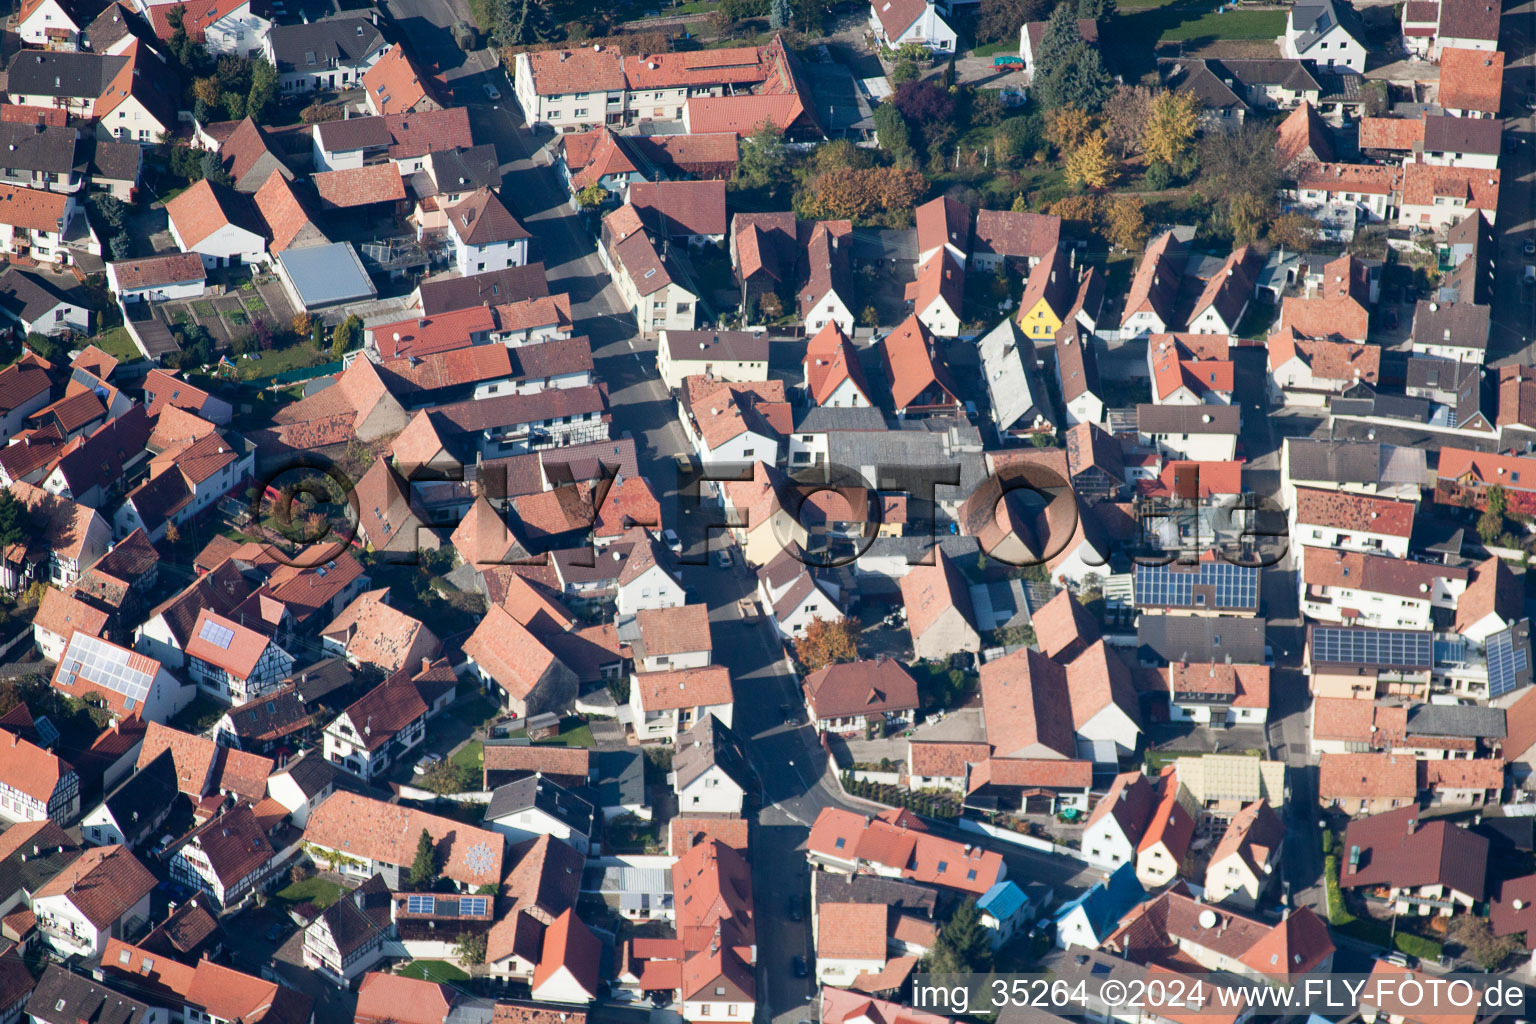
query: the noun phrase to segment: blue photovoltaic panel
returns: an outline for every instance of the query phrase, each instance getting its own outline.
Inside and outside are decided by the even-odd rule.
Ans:
[[[407,908],[409,913],[418,914],[435,914],[435,897],[431,895],[412,894],[407,897]]]
[[[1196,587],[1214,590],[1214,607],[1232,609],[1258,609],[1259,570],[1254,567],[1236,565],[1222,560],[1200,563],[1195,569],[1177,568],[1167,565],[1137,566],[1134,575],[1135,602],[1140,606],[1199,607],[1205,604],[1205,593],[1196,593]]]
[[[1314,628],[1312,634],[1313,647],[1312,660],[1314,664],[1384,665],[1430,669],[1433,664],[1434,646],[1432,633],[1428,631],[1398,630],[1320,626]]]
[[[1486,651],[1489,697],[1495,698],[1519,688],[1521,674],[1528,669],[1528,649],[1524,646],[1513,643],[1513,631],[1507,629],[1491,635],[1488,639]]]
[[[459,916],[477,916],[485,914],[487,909],[487,897],[459,897]]]
[[[200,637],[205,640],[224,650],[228,650],[233,638],[233,631],[229,628],[210,619],[205,621],[200,631]]]

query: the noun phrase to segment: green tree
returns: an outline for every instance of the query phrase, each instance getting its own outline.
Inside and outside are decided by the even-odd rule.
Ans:
[[[856,628],[846,619],[830,620],[814,618],[808,626],[803,637],[795,643],[796,656],[811,671],[816,671],[831,664],[854,661],[858,656]]]
[[[932,973],[985,973],[992,968],[992,954],[988,932],[982,925],[975,897],[970,897],[957,907],[950,920],[943,928],[928,955],[928,970]]]
[[[1116,0],[1077,0],[1076,9],[1077,18],[1103,23],[1116,15],[1118,10]]]
[[[427,829],[423,828],[419,836],[415,856],[408,874],[408,883],[412,889],[420,891],[431,889],[437,878],[437,870],[435,844],[431,835]]]
[[[332,358],[339,360],[348,351],[361,342],[363,326],[361,318],[354,314],[349,316],[333,330],[332,347]]]
[[[277,96],[279,84],[278,74],[274,66],[266,60],[253,60],[251,64],[251,81],[246,103],[246,113],[259,123],[263,122]]]
[[[234,185],[230,174],[224,169],[216,153],[208,151],[203,154],[201,162],[201,177],[215,184],[222,185],[228,187]]]
[[[597,182],[593,182],[581,189],[577,194],[577,200],[580,206],[586,209],[594,209],[606,202],[610,194],[604,187]]]
[[[1012,167],[1021,165],[1033,157],[1043,147],[1042,119],[1037,115],[1025,115],[1007,118],[996,127],[993,134],[994,155],[999,164]]]
[[[787,157],[783,147],[782,132],[771,123],[766,121],[742,141],[738,163],[732,183],[739,188],[764,188],[775,184],[783,178],[787,164]]]
[[[1069,19],[1071,41],[1059,40],[1048,52],[1044,40],[1030,89],[1041,108],[1047,110],[1066,105],[1072,105],[1091,112],[1097,111],[1113,92],[1115,84],[1104,64],[1099,50],[1083,41],[1078,34],[1075,19]],[[1052,15],[1052,24],[1059,20],[1056,15],[1069,8],[1062,4]],[[1053,30],[1048,26],[1047,38]]]
[[[1020,25],[1043,19],[1050,7],[1049,0],[979,0],[976,30],[978,42],[988,43],[1004,41],[1017,42]]]
[[[0,548],[7,548],[25,541],[34,531],[34,525],[30,513],[25,504],[20,501],[8,490],[0,491]]]
[[[551,39],[556,27],[554,18],[545,0],[490,0],[494,25],[490,27],[490,33],[497,44],[504,46],[519,46]]]
[[[1164,91],[1153,97],[1142,137],[1143,147],[1149,159],[1172,165],[1190,151],[1194,142],[1198,126],[1198,102],[1193,92],[1180,92]]]
[[[479,966],[485,963],[487,952],[487,937],[483,934],[464,932],[457,937],[454,947],[454,954],[459,963],[465,966]]]
[[[889,102],[878,104],[873,112],[873,120],[879,145],[900,165],[909,165],[915,155],[907,122],[899,110]]]
[[[791,0],[770,0],[768,16],[770,28],[774,30],[782,30],[790,27],[792,19],[792,11]]]
[[[1491,543],[1497,539],[1504,530],[1504,520],[1507,507],[1507,494],[1501,486],[1495,485],[1485,492],[1485,508],[1477,523],[1477,531],[1484,543]]]

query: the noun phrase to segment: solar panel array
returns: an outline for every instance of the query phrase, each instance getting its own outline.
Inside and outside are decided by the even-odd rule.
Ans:
[[[76,631],[66,651],[62,662],[60,682],[71,686],[78,677],[121,694],[129,701],[141,702],[146,698],[153,683],[153,675],[129,664],[133,652]]]
[[[407,896],[407,912],[414,914],[436,914],[436,898],[429,894],[412,894]]]
[[[1222,559],[1209,562],[1201,562],[1196,570],[1176,569],[1169,565],[1137,565],[1134,575],[1135,599],[1139,606],[1196,607],[1195,587],[1212,587],[1215,592],[1215,607],[1243,609],[1258,609],[1259,570],[1255,567],[1235,565]]]
[[[211,619],[205,619],[199,634],[201,638],[224,650],[228,650],[234,635],[232,629]]]
[[[487,912],[488,898],[481,896],[459,897],[459,908],[458,912],[460,916],[478,916],[483,915]]]
[[[1312,635],[1313,645],[1312,659],[1313,663],[1369,665],[1413,666],[1427,669],[1433,666],[1433,633],[1426,631],[1328,627],[1314,627]]]
[[[1524,644],[1515,644],[1513,629],[1505,629],[1489,636],[1486,649],[1489,697],[1494,698],[1513,691],[1521,685],[1521,677],[1529,670],[1529,648]]]

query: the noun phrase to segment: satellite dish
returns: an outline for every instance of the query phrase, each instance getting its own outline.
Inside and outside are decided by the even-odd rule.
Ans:
[[[1205,929],[1209,929],[1215,927],[1218,919],[1216,913],[1210,909],[1206,909],[1201,911],[1198,918],[1198,922],[1201,927]]]

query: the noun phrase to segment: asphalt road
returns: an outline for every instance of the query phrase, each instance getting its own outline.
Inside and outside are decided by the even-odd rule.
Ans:
[[[1499,206],[1495,230],[1497,250],[1489,355],[1494,362],[1527,364],[1536,362],[1536,286],[1523,285],[1523,263],[1536,260],[1522,255],[1523,242],[1536,236],[1536,122],[1525,104],[1536,99],[1536,0],[1525,0],[1506,5],[1501,23],[1501,48],[1506,56],[1503,102],[1506,115],[1505,131],[1517,140],[1516,153],[1502,155]]]

